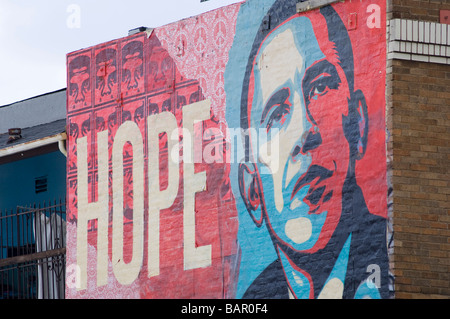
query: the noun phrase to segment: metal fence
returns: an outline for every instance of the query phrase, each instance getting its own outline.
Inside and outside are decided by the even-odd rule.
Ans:
[[[29,207],[19,207],[15,210],[9,211],[0,211],[0,299],[63,299],[65,295],[65,280],[66,220],[65,202],[57,201],[41,205]]]

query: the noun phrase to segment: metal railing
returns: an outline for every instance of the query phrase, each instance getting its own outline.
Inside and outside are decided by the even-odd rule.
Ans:
[[[65,202],[55,202],[42,205],[29,207],[19,207],[15,210],[0,212],[0,299],[63,299],[65,295],[65,252],[66,248]]]

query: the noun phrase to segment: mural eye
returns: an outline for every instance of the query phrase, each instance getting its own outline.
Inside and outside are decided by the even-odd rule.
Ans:
[[[275,108],[271,115],[270,115],[266,125],[266,130],[269,131],[272,127],[274,124],[283,125],[286,120],[287,117],[290,112],[290,105],[287,100],[285,103],[280,104],[277,106]]]
[[[261,124],[265,123],[266,131],[270,130],[274,124],[283,125],[289,113],[291,108],[291,104],[289,100],[290,94],[290,88],[283,88],[275,93],[269,100],[266,104],[262,113]]]
[[[314,93],[315,94],[323,94],[327,88],[328,87],[323,84],[320,84],[315,88]]]
[[[84,92],[88,91],[90,86],[89,83],[89,81],[84,81],[82,85],[82,88]]]
[[[309,87],[309,91],[308,96],[309,100],[316,100],[320,97],[325,95],[331,90],[335,90],[339,88],[340,80],[336,72],[327,72],[323,73],[310,82]]]
[[[327,94],[330,89],[331,89],[330,84],[330,77],[322,77],[314,82],[309,94],[309,99],[312,100],[317,100],[317,98],[326,94]]]

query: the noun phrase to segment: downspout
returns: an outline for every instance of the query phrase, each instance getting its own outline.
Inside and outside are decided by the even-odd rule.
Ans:
[[[58,147],[61,153],[66,157],[67,157],[67,151],[65,146],[66,136],[64,139],[58,140]]]

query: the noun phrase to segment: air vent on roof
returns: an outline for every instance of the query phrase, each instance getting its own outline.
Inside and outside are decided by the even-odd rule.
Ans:
[[[154,28],[150,28],[141,26],[142,27],[135,28],[128,31],[128,36],[129,36],[142,32],[146,32],[150,33],[153,29]]]
[[[47,176],[41,176],[43,177],[39,177],[35,178],[35,192],[36,194],[44,192],[48,191],[47,190]]]

